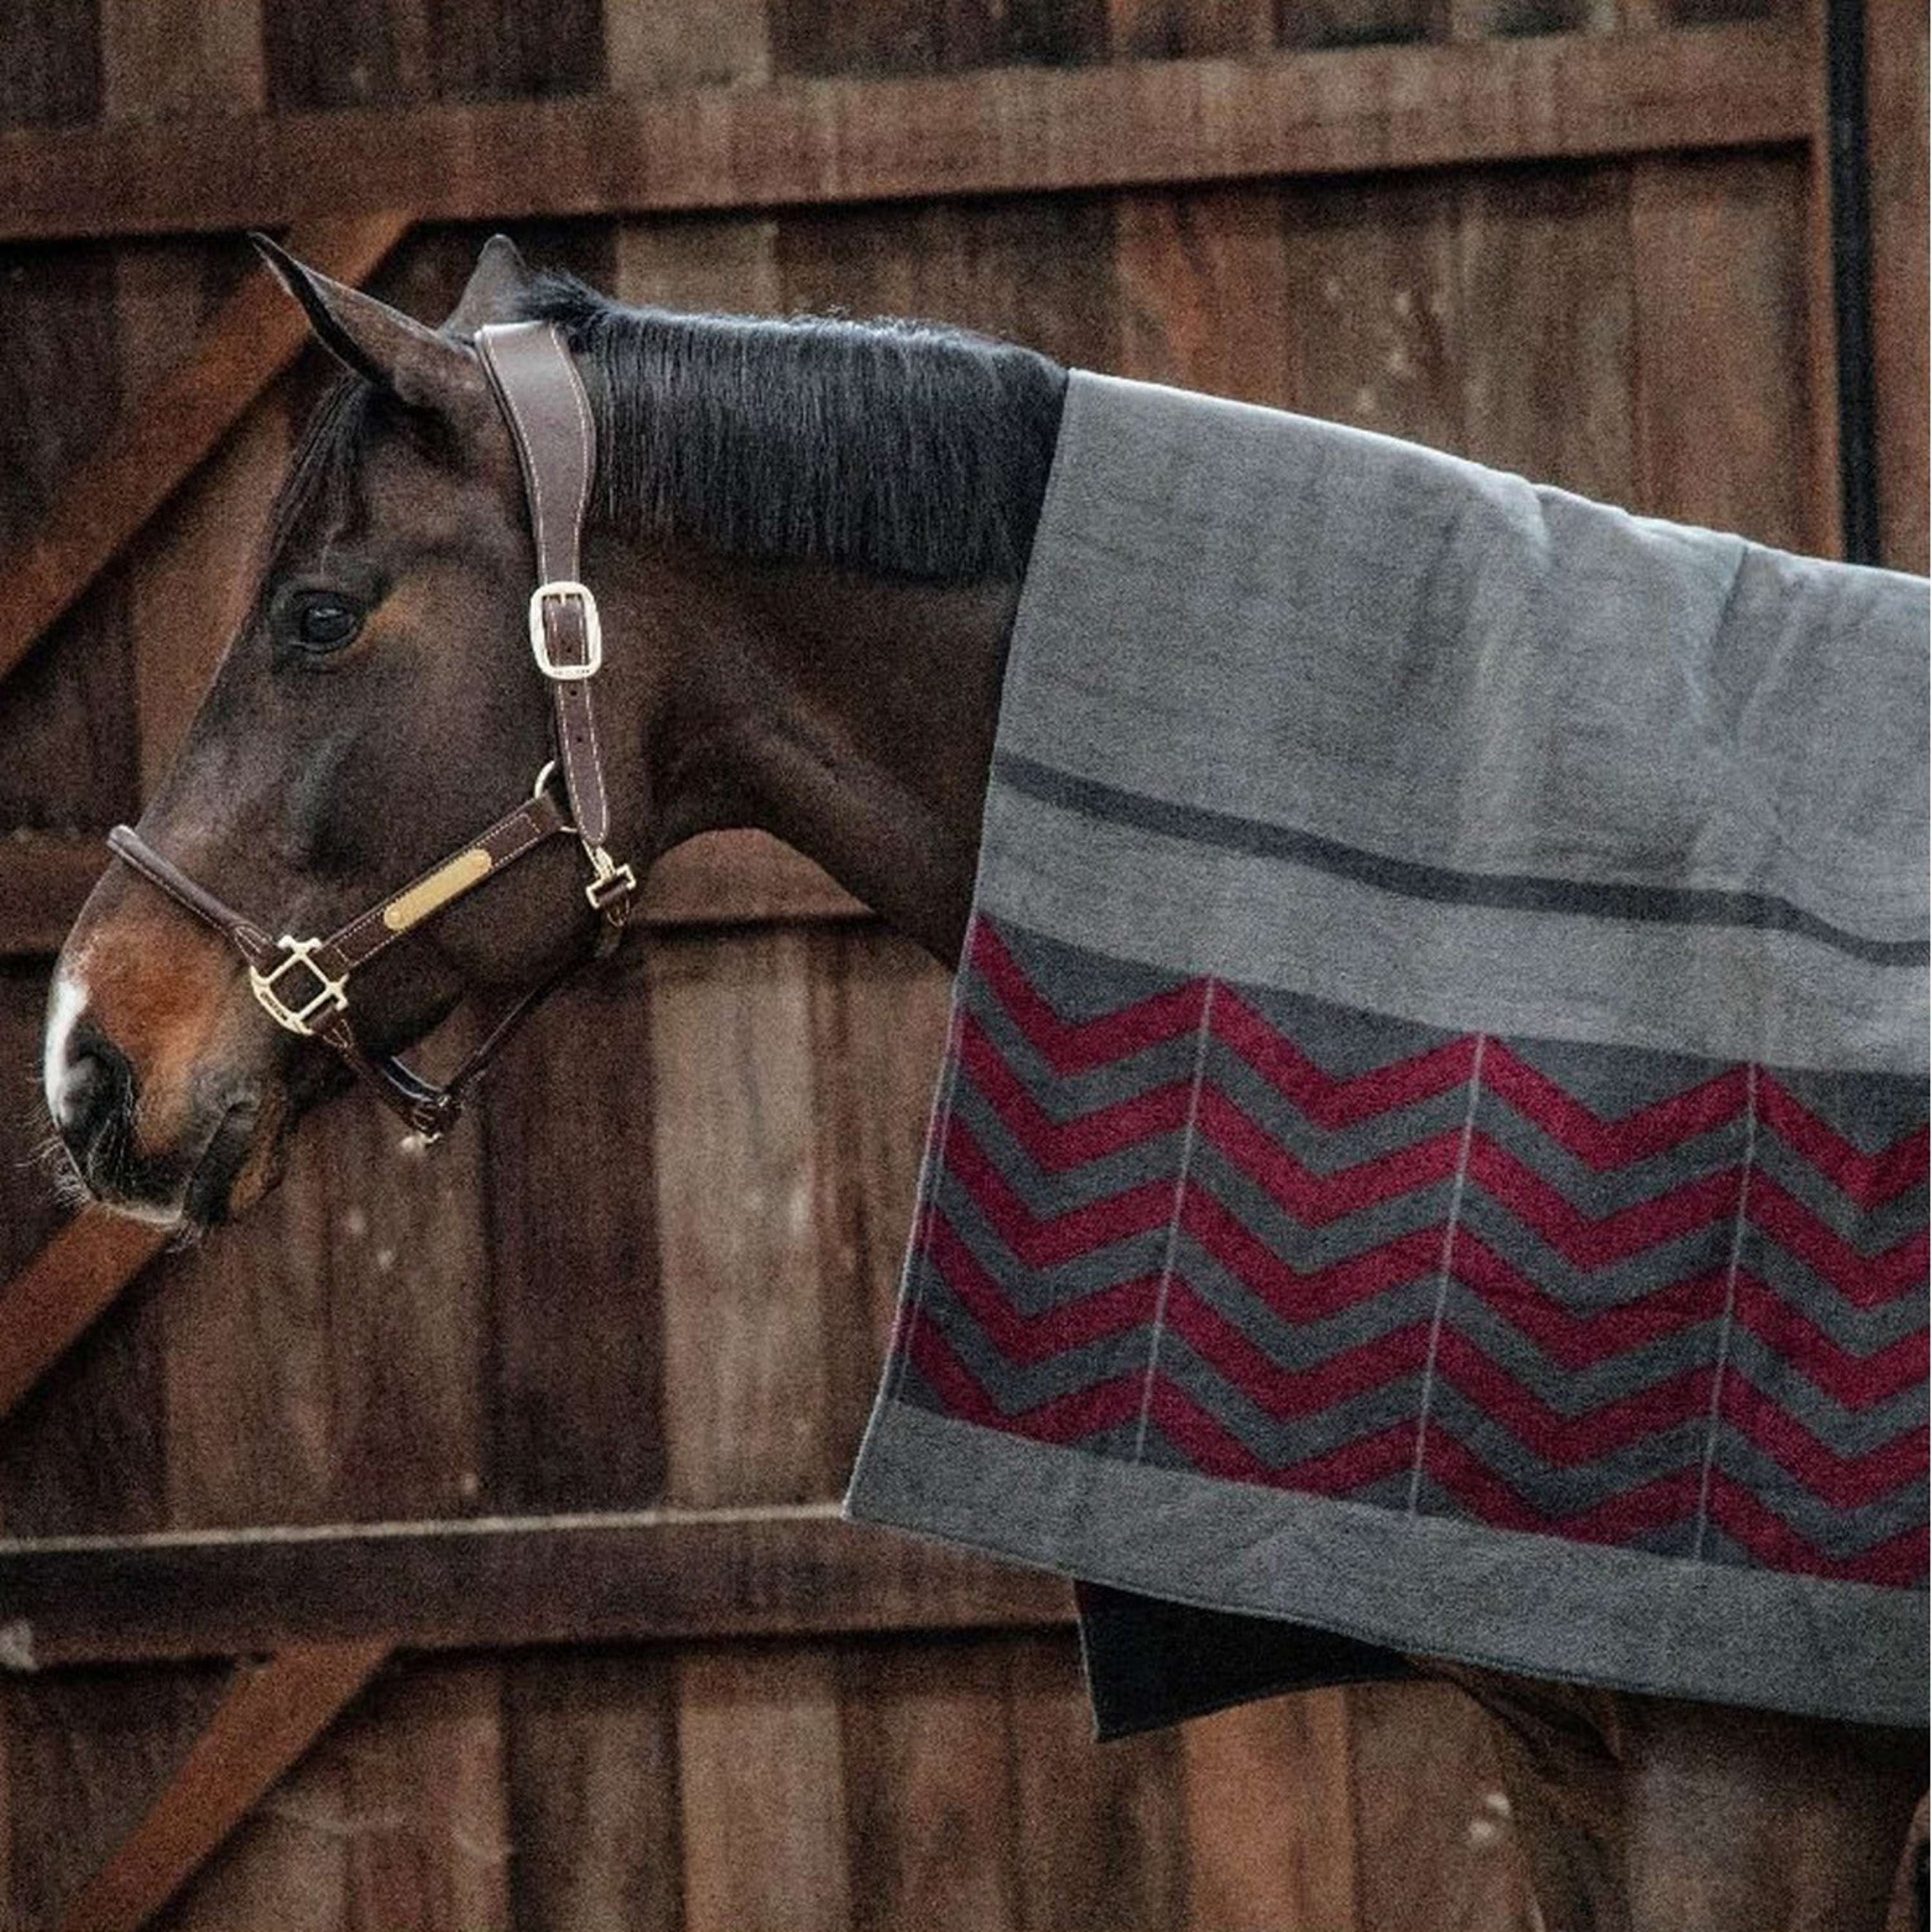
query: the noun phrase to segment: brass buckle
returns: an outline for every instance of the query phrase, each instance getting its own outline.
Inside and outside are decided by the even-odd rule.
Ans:
[[[314,1036],[316,1019],[346,1009],[346,980],[331,978],[316,964],[314,956],[323,942],[318,938],[296,939],[285,934],[276,942],[286,956],[266,974],[251,964],[248,969],[249,983],[256,1000],[278,1025],[302,1036]],[[318,990],[299,1004],[291,1004],[276,990],[284,974],[298,964],[310,972],[318,982]]]
[[[559,579],[539,584],[530,597],[528,626],[532,650],[538,668],[547,678],[561,682],[586,680],[600,669],[602,660],[601,624],[596,601],[590,590],[580,581]],[[575,600],[580,605],[585,631],[586,658],[581,664],[559,664],[550,656],[544,620],[544,604],[550,601]]]
[[[630,865],[614,862],[604,847],[586,843],[584,848],[593,868],[594,877],[585,886],[586,896],[593,909],[609,916],[609,909],[636,891],[636,877]]]

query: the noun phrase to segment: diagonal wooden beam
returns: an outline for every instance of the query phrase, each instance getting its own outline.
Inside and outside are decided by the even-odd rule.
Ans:
[[[166,1238],[164,1232],[94,1207],[83,1210],[0,1290],[0,1418],[3,1418],[162,1247]]]
[[[262,1664],[243,1666],[211,1720],[146,1816],[69,1908],[60,1923],[60,1932],[136,1932],[166,1904],[362,1689],[390,1652],[385,1642],[291,1646]]]
[[[266,274],[249,275],[202,331],[183,360],[123,412],[104,444],[67,484],[44,524],[0,560],[0,678],[3,678],[205,459],[308,338],[306,320]],[[363,280],[406,232],[412,216],[387,210],[305,221],[288,236],[291,250],[340,281]]]

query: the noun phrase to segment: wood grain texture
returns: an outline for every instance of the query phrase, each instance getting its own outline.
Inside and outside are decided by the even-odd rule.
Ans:
[[[847,1932],[855,1892],[865,1882],[850,1862],[843,1809],[845,1780],[835,1656],[825,1646],[794,1642],[746,1654],[704,1647],[685,1652],[678,1660],[679,1786],[684,1856],[684,1924],[687,1932]]]
[[[1150,190],[1124,192],[1114,203],[1121,374],[1276,407],[1292,405],[1295,387],[1294,317],[1304,274],[1300,262],[1291,266],[1281,190],[1266,184],[1186,190]]]
[[[1820,556],[1841,560],[1846,554],[1845,494],[1841,466],[1841,418],[1835,239],[1832,184],[1831,99],[1828,76],[1831,28],[1829,0],[1804,0],[1803,16],[1814,51],[1814,133],[1806,151],[1807,179],[1803,212],[1804,244],[1804,343],[1807,362],[1804,392],[1808,407],[1807,443],[1810,472],[1807,496],[1810,511],[1810,547]],[[1868,161],[1858,164],[1869,176]]]
[[[1325,1689],[1266,1700],[1187,1724],[1180,1732],[1185,1805],[1190,1926],[1203,1932],[1237,1924],[1316,1929],[1357,1924],[1358,1852],[1353,1807],[1354,1772],[1346,1696],[1340,1689]]]
[[[350,1102],[324,1110],[307,1124],[286,1181],[250,1214],[166,1264],[158,1285],[167,1383],[169,1521],[181,1528],[257,1522],[312,1523],[356,1517],[465,1514],[478,1507],[486,1446],[488,1279],[484,1228],[478,1213],[481,1137],[457,1134],[423,1156],[405,1151],[396,1123],[384,1111]]]
[[[227,1664],[62,1671],[38,1676],[0,1676],[0,1774],[6,1780],[0,1812],[0,1923],[28,1932],[44,1932],[69,1922],[71,1904],[139,1824],[153,1798],[219,1706],[233,1675]]]
[[[37,530],[17,533],[0,567],[7,593],[0,606],[0,678],[22,657],[42,632],[73,604],[119,550],[212,451],[260,393],[308,339],[307,320],[266,274],[244,280],[168,376],[140,398],[64,484]],[[359,283],[405,231],[410,218],[394,212],[320,218],[287,238],[296,254],[339,280]]]
[[[487,1219],[490,1441],[481,1494],[486,1507],[502,1512],[640,1508],[662,1494],[665,1476],[664,1370],[652,1120],[651,1015],[640,972],[600,976],[555,1001],[522,1032],[493,1076],[496,1100],[477,1124],[484,1160],[476,1181]]]
[[[1628,170],[1617,164],[1546,176],[1487,174],[1466,184],[1457,217],[1456,299],[1464,322],[1457,340],[1462,394],[1460,454],[1614,504],[1630,502],[1634,485],[1634,329]]]
[[[1811,422],[1806,346],[1808,280],[1804,165],[1802,159],[1744,157],[1633,164],[1631,205],[1636,339],[1636,509],[1742,534],[1784,548],[1802,550],[1837,528],[1836,500],[1820,502],[1810,448]]]
[[[97,119],[101,110],[103,83],[100,22],[94,0],[16,0],[7,15],[7,58],[0,62],[0,126],[53,127],[84,124]]]
[[[1873,244],[1872,286],[1882,560],[1892,568],[1924,572],[1928,568],[1928,341],[1932,339],[1928,302],[1928,19],[1925,9],[1909,0],[1870,0],[1867,10],[1868,124]]]
[[[261,0],[222,0],[220,4],[182,4],[181,0],[98,0],[103,115],[112,120],[159,120],[197,112],[259,111],[268,104]]]
[[[388,1654],[384,1644],[365,1642],[345,1646],[296,1646],[260,1666],[244,1666],[157,1800],[110,1860],[66,1910],[60,1922],[62,1932],[136,1932],[200,1865],[240,1820],[362,1689]]]
[[[1287,204],[1287,245],[1294,277],[1294,406],[1308,413],[1454,450],[1463,442],[1462,334],[1458,236],[1461,198],[1448,181],[1427,178],[1298,190]]]
[[[58,517],[98,446],[110,433],[122,399],[112,253],[92,245],[37,251],[0,278],[0,558],[20,555],[46,520]],[[81,601],[39,660],[0,685],[0,823],[63,829],[107,824],[134,805],[136,769],[128,631],[122,586],[110,580]],[[13,635],[27,586],[0,575],[0,639]],[[0,667],[11,662],[0,646]]]
[[[1762,145],[1802,140],[1810,126],[1802,36],[1746,25],[1687,35],[1550,35],[1474,46],[1377,46],[1244,62],[1212,60],[1010,69],[886,80],[796,80],[645,97],[340,111],[0,134],[0,239],[232,229],[412,208],[422,219],[472,220],[810,205],[1388,170]]]
[[[1003,1648],[1013,1799],[1010,1828],[1018,1889],[1015,1932],[1112,1932],[1123,1926],[1168,1928],[1186,1924],[1188,1875],[1179,1732],[1168,1730],[1097,1749],[1093,1741],[1090,1714],[1080,1679],[1076,1645],[1070,1634],[1022,1638]]]
[[[1482,1712],[1460,1693],[1441,1684],[1392,1684],[1352,1686],[1347,1690],[1354,1770],[1358,1932],[1541,1932],[1522,1860],[1510,1832],[1508,1810]]]
[[[1018,1796],[1011,1747],[1005,1642],[904,1639],[844,1646],[840,1658],[843,1760],[846,1769],[846,1829],[863,1880],[851,1901],[853,1932],[894,1932],[914,1925],[934,1932],[1011,1926],[1018,1919],[1020,1883],[1012,1826]]]
[[[603,76],[603,20],[596,0],[498,0],[489,8],[437,6],[433,0],[340,0],[328,7],[283,4],[264,8],[266,77],[271,102],[276,108],[341,109],[432,101],[484,101],[581,93],[601,86]]]
[[[503,1662],[506,1787],[513,1918],[518,1932],[592,1932],[604,1926],[632,1932],[682,1932],[684,1916],[675,1660],[668,1653],[600,1650],[524,1653]]]
[[[245,1654],[284,1641],[350,1642],[382,1635],[410,1649],[446,1649],[548,1643],[1060,1625],[1071,1618],[1071,1594],[1054,1578],[838,1520],[832,1504],[448,1520],[33,1540],[0,1544],[0,1625],[9,1628],[15,1658],[41,1668],[82,1663]]]

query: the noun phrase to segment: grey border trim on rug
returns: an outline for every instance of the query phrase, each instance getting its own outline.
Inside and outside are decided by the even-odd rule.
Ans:
[[[1307,1623],[1402,1650],[1565,1681],[1861,1722],[1921,1726],[1927,1716],[1928,1622],[1924,1593],[1646,1555],[1374,1508],[1086,1454],[883,1400],[875,1409],[844,1504],[845,1515],[1172,1600]]]

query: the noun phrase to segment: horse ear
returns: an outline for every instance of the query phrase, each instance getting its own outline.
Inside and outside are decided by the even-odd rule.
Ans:
[[[472,338],[478,328],[517,319],[519,300],[532,285],[533,277],[513,242],[506,235],[493,235],[483,247],[456,307],[442,326],[442,334],[465,340]]]
[[[335,280],[298,261],[264,234],[251,232],[248,237],[290,294],[302,305],[319,340],[346,367],[406,404],[424,408],[450,407],[482,384],[472,358],[446,338],[374,297]]]

